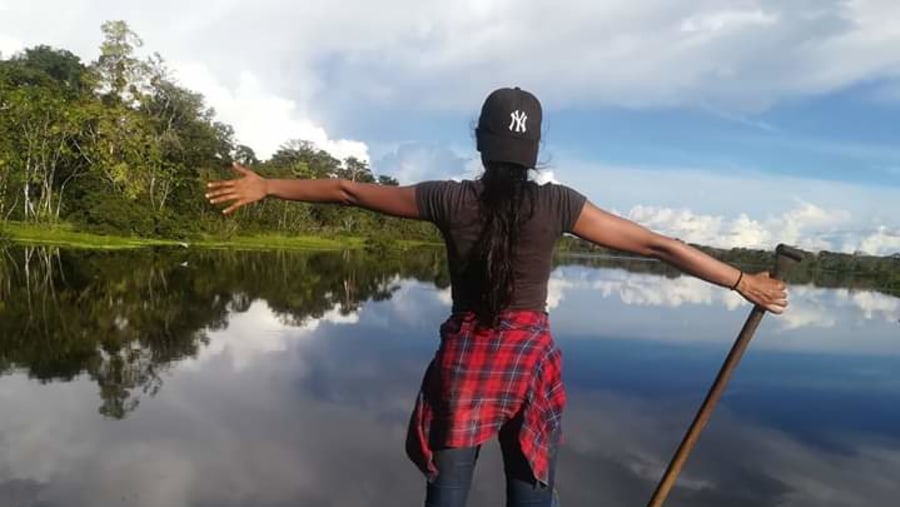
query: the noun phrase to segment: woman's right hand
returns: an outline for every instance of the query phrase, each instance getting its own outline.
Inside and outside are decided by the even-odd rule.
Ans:
[[[232,167],[239,177],[234,179],[210,182],[207,186],[208,190],[205,196],[211,204],[217,204],[223,202],[233,202],[222,213],[227,215],[232,213],[240,207],[256,202],[265,198],[268,192],[266,180],[253,171],[235,162]]]
[[[745,273],[736,290],[748,301],[753,304],[758,305],[775,314],[782,314],[788,305],[786,285],[783,281],[771,278],[768,272],[762,272],[755,274]]]

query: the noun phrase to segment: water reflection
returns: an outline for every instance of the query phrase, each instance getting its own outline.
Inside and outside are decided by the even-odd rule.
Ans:
[[[691,277],[665,278],[654,275],[632,273],[623,269],[593,269],[577,266],[567,266],[556,269],[550,281],[549,296],[557,327],[569,334],[596,335],[599,327],[607,334],[668,342],[694,343],[701,342],[714,343],[732,340],[749,310],[749,305],[735,293],[717,288]],[[900,355],[900,298],[873,291],[843,288],[823,288],[812,285],[791,285],[790,290],[790,311],[781,316],[764,321],[760,338],[754,342],[754,348],[860,355],[877,354]],[[596,307],[602,304],[605,311],[597,312]],[[596,314],[596,321],[585,317]]]
[[[403,432],[417,384],[436,343],[436,326],[450,308],[441,253],[422,251],[389,260],[364,255],[199,253],[148,251],[112,254],[18,250],[8,252],[0,291],[0,363],[7,373],[0,382],[0,505],[81,506],[108,505],[159,506],[418,505],[424,491],[419,475],[402,453]],[[816,311],[809,324],[767,319],[668,506],[777,505],[808,506],[893,505],[900,462],[900,371],[896,365],[897,300],[878,293],[799,286],[792,290],[794,309]],[[560,489],[565,505],[643,505],[748,309],[729,294],[692,281],[608,267],[565,266],[554,271],[552,289],[554,327],[563,352],[571,398],[566,422],[567,442],[560,459]],[[501,465],[495,444],[484,452],[471,505],[502,504]]]
[[[423,250],[403,261],[399,258],[375,258],[358,253],[299,255],[280,253],[256,254],[216,252],[193,253],[152,250],[118,253],[76,251],[64,253],[54,249],[25,248],[4,251],[5,259],[0,264],[0,371],[25,368],[30,376],[46,381],[69,380],[84,372],[98,384],[103,402],[99,410],[103,415],[121,419],[138,406],[141,394],[155,394],[162,384],[161,372],[179,360],[196,356],[200,348],[210,343],[208,332],[226,328],[229,315],[246,311],[254,300],[264,298],[276,319],[296,327],[328,314],[349,315],[365,302],[389,299],[399,275],[442,282],[442,259],[437,252]]]

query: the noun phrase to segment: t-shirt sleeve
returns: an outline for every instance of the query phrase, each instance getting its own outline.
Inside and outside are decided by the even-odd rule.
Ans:
[[[585,196],[577,191],[565,185],[552,184],[552,201],[560,224],[561,232],[566,233],[570,233],[581,213],[587,200]]]
[[[450,193],[453,181],[427,181],[415,185],[416,199],[419,214],[420,218],[432,222],[439,226],[445,223],[449,215],[449,205],[451,200]]]

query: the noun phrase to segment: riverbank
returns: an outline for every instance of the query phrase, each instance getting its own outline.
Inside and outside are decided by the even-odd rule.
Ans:
[[[109,250],[163,246],[172,247],[189,247],[252,250],[268,250],[272,249],[293,250],[341,250],[363,248],[368,244],[365,237],[325,237],[312,235],[298,236],[272,235],[261,235],[225,237],[205,236],[189,240],[175,240],[103,235],[78,231],[68,224],[52,225],[37,225],[14,222],[0,223],[0,242],[6,241],[19,244],[56,246],[70,248],[104,249]],[[421,241],[396,240],[387,242],[390,245],[405,248],[431,245],[427,242]],[[379,241],[379,246],[383,247],[385,242]]]

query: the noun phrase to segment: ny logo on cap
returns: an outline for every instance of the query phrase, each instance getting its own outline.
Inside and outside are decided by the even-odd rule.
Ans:
[[[523,111],[517,110],[511,113],[511,122],[509,126],[509,130],[518,133],[526,133],[526,127],[527,115]]]

